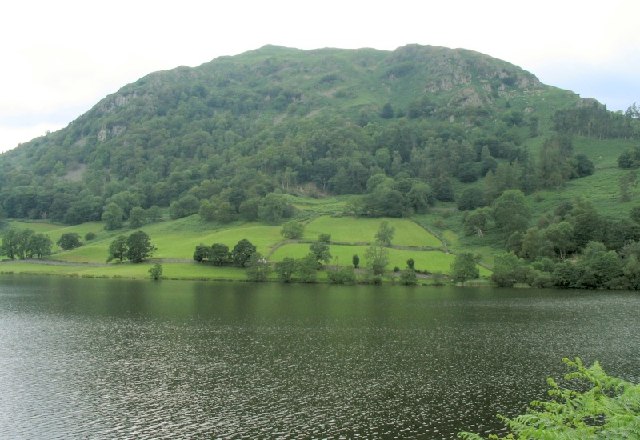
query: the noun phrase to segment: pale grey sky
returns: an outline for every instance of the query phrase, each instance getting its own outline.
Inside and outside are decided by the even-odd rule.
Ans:
[[[222,55],[232,55],[271,44],[307,49],[326,47],[353,48],[368,47],[391,50],[412,43],[471,49],[511,62],[535,74],[546,84],[572,90],[584,97],[594,97],[613,110],[623,110],[634,102],[640,102],[640,33],[638,29],[640,2],[636,0],[583,1],[541,0],[526,3],[506,0],[390,1],[339,1],[249,0],[219,1],[182,0],[178,2],[138,0],[112,0],[108,2],[23,0],[6,2],[1,8],[3,20],[0,29],[2,68],[0,72],[0,152],[52,130],[62,128],[105,96],[149,73],[182,65],[195,66]]]

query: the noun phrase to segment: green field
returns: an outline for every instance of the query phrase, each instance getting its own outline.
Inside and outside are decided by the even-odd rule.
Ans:
[[[286,257],[301,258],[309,252],[309,243],[292,243],[284,241],[280,233],[281,227],[254,223],[243,223],[221,226],[203,222],[196,216],[176,220],[160,222],[142,227],[157,248],[152,259],[162,261],[164,279],[245,280],[246,276],[243,269],[231,267],[216,267],[191,262],[195,246],[202,244],[224,243],[231,248],[241,239],[246,238],[274,263]],[[117,235],[129,235],[133,230],[105,231],[102,223],[96,222],[73,226],[58,225],[45,222],[26,222],[12,221],[9,226],[15,228],[29,228],[39,233],[46,233],[55,244],[63,233],[72,232],[78,233],[83,240],[87,232],[96,233],[96,239],[85,243],[81,247],[65,252],[55,245],[50,260],[63,262],[65,264],[29,264],[17,261],[8,261],[0,264],[1,273],[47,274],[77,277],[115,277],[144,279],[149,277],[148,271],[152,262],[140,264],[118,263],[105,264],[110,243]],[[439,250],[442,246],[440,240],[415,222],[405,219],[386,219],[396,229],[392,244],[401,248],[389,248],[389,271],[395,266],[404,269],[409,258],[414,258],[416,269],[431,272],[448,273],[454,256]],[[358,254],[361,259],[361,265],[365,268],[367,244],[372,242],[380,224],[384,219],[364,219],[344,217],[319,216],[306,225],[304,240],[315,240],[320,233],[330,233],[333,242],[352,243],[356,245],[331,245],[332,264],[351,265],[353,255]],[[405,249],[401,247],[435,248],[433,250]],[[329,205],[334,208],[339,201],[331,199]],[[482,267],[481,275],[486,276],[489,272]],[[321,272],[318,279],[326,279],[325,275]]]
[[[349,243],[372,243],[375,239],[375,235],[382,221],[385,220],[396,229],[392,241],[392,245],[403,246],[430,247],[439,248],[442,244],[439,239],[411,220],[403,219],[383,219],[344,217],[338,218],[323,216],[312,220],[305,228],[304,238],[308,240],[315,240],[321,232],[330,234],[332,242]]]
[[[433,273],[443,273],[448,274],[455,255],[434,250],[421,251],[417,250],[396,249],[388,248],[389,258],[389,262],[387,269],[391,270],[396,266],[401,269],[405,269],[407,260],[413,257],[415,264],[415,269],[422,271],[427,271]],[[330,251],[333,259],[330,264],[334,265],[347,266],[351,265],[353,255],[356,254],[360,257],[360,267],[367,267],[366,254],[367,246],[330,245]],[[278,248],[271,256],[271,261],[275,262],[280,261],[287,257],[296,258],[302,258],[309,253],[309,245],[302,243],[291,243]],[[491,272],[483,267],[479,267],[481,276],[489,276]]]
[[[162,222],[140,228],[149,235],[157,250],[154,254],[154,258],[173,259],[192,259],[195,247],[200,244],[212,245],[214,243],[225,243],[231,250],[239,240],[245,238],[252,242],[262,254],[268,254],[273,246],[283,239],[280,234],[280,227],[251,224],[241,225],[235,228],[202,230],[176,229],[174,222]],[[111,233],[107,238],[94,240],[78,248],[68,251],[61,251],[53,255],[52,258],[70,262],[104,262],[107,258],[109,244],[114,237],[121,234],[128,235],[132,230],[121,230]]]

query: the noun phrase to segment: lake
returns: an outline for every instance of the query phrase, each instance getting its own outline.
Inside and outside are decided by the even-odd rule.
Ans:
[[[0,276],[0,438],[8,438],[292,438],[454,438],[458,430],[490,431],[501,427],[494,414],[513,415],[522,411],[531,400],[545,397],[546,376],[558,377],[565,372],[562,357],[580,356],[588,363],[598,359],[607,372],[633,381],[640,381],[640,297],[637,293],[484,288],[298,285],[169,281],[162,282],[14,276]]]

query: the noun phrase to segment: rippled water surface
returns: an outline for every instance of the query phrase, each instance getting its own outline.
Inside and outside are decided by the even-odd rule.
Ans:
[[[545,377],[564,373],[561,357],[579,355],[589,363],[598,358],[607,371],[633,381],[640,380],[640,332],[636,323],[640,314],[640,296],[634,293],[582,292],[457,288],[350,287],[234,284],[6,277],[0,279],[0,438],[8,438],[370,438],[453,438],[459,430],[487,431],[499,428],[495,413],[512,414],[522,411],[530,400],[544,397]]]

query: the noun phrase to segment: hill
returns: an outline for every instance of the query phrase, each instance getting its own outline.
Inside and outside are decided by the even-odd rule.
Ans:
[[[128,215],[132,206],[166,206],[190,194],[200,201],[219,195],[231,202],[237,215],[241,202],[273,191],[346,194],[365,192],[367,178],[380,172],[393,176],[401,172],[426,181],[457,172],[450,163],[429,165],[434,160],[476,163],[482,146],[487,145],[493,157],[513,157],[532,131],[547,134],[552,111],[574,107],[579,100],[575,94],[542,85],[533,75],[507,63],[474,52],[433,47],[407,46],[394,51],[322,49],[310,52],[269,46],[237,56],[219,58],[200,66],[153,73],[105,98],[66,128],[24,144],[0,157],[0,201],[8,217],[45,218],[72,224],[100,219],[104,206],[115,199]],[[184,210],[189,214],[198,210],[190,198]]]
[[[193,218],[212,229],[255,221],[274,226],[291,217],[307,222],[320,215],[399,218],[408,216],[437,234],[449,249],[479,253],[490,266],[493,253],[506,248],[535,259],[522,249],[525,231],[533,225],[543,235],[549,226],[567,221],[575,228],[580,195],[608,222],[620,226],[610,237],[590,235],[590,239],[604,242],[609,249],[620,250],[619,242],[640,238],[640,233],[627,224],[636,189],[633,171],[618,168],[618,155],[636,146],[640,131],[637,112],[613,113],[597,102],[541,83],[534,75],[502,60],[468,50],[412,45],[391,51],[326,49],[307,51],[270,46],[236,56],[218,58],[195,68],[182,67],[148,75],[106,97],[64,129],[24,144],[0,156],[0,205],[7,217],[76,225],[103,220],[107,230],[156,222],[164,216],[172,219]],[[496,215],[502,197],[515,191],[523,193],[528,217],[515,226],[503,220],[514,212]],[[553,256],[558,251],[553,243],[539,255]],[[586,243],[583,236],[569,252],[580,252]]]

